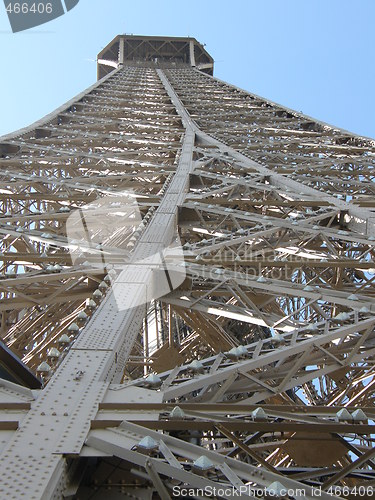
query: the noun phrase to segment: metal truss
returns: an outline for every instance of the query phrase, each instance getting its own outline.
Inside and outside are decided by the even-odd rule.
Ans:
[[[16,499],[105,498],[167,499],[176,496],[227,498],[353,498],[372,494],[374,482],[375,312],[374,141],[343,131],[244,91],[212,77],[213,59],[195,39],[118,36],[98,55],[98,83],[34,125],[0,139],[0,294],[1,340],[39,377],[41,388],[30,387],[15,369],[9,379],[0,379],[0,462],[2,496]],[[70,217],[92,202],[130,191],[137,203],[142,221],[135,227],[113,209],[97,227],[98,246],[84,249],[73,259],[67,226]],[[179,259],[176,233],[183,244],[185,279],[175,288],[168,270],[156,275],[149,261],[172,244],[166,263],[175,266]],[[168,285],[165,295],[151,298],[150,288]],[[97,266],[106,253],[112,254],[111,265]],[[115,220],[115,229],[108,234],[109,222]]]

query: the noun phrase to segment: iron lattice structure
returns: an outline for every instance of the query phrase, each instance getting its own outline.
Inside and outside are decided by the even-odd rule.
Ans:
[[[48,499],[53,498],[172,498],[174,488],[213,488],[215,499],[240,492],[243,498],[255,498],[249,487],[263,491],[288,489],[291,498],[342,498],[375,484],[373,450],[375,324],[374,263],[375,226],[374,221],[374,142],[328,125],[213,78],[213,59],[195,39],[117,36],[98,56],[98,83],[34,125],[0,139],[1,326],[2,340],[30,371],[10,355],[1,358],[8,379],[0,379],[1,483],[4,498]],[[149,285],[150,273],[143,268],[100,269],[92,264],[103,246],[72,261],[65,227],[69,216],[92,201],[126,190],[134,192],[144,220],[136,230],[121,220],[115,233],[102,238],[104,248],[117,247],[131,255],[151,256],[160,245],[170,245],[176,228],[184,247],[186,274],[183,284],[166,295],[143,306],[132,304],[141,288]],[[119,311],[111,289],[121,281],[129,308]]]

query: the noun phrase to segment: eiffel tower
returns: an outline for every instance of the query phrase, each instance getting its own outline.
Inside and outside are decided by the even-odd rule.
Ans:
[[[374,419],[375,355],[375,228],[374,141],[329,125],[214,78],[214,60],[196,39],[119,35],[98,56],[98,82],[35,124],[0,138],[1,327],[0,402],[1,490],[3,499],[105,499],[233,498],[371,498],[375,479]],[[122,195],[129,192],[138,220],[126,215]],[[74,242],[69,228],[80,228],[88,243]],[[163,265],[154,261],[163,251]]]

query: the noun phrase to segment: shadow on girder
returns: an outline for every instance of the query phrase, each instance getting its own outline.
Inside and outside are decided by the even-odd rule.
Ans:
[[[39,389],[42,387],[42,383],[20,359],[2,342],[0,340],[0,381],[2,379],[32,389]]]

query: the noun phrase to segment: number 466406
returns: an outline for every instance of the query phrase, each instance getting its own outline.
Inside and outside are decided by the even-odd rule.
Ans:
[[[9,3],[6,8],[6,11],[11,14],[26,14],[30,13],[35,14],[43,14],[45,13],[50,14],[53,12],[53,8],[52,3],[37,3],[35,2],[30,5],[27,3]]]

